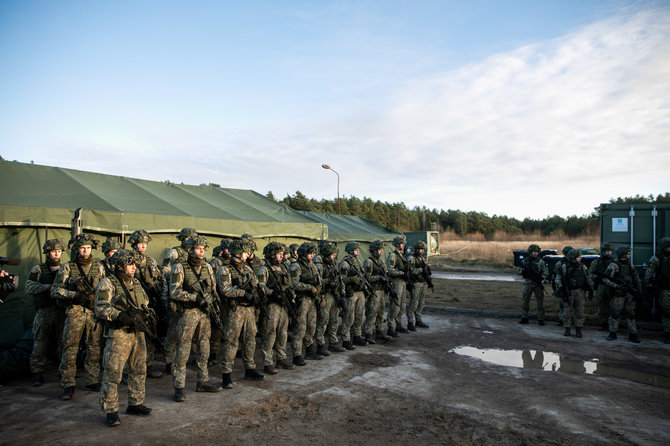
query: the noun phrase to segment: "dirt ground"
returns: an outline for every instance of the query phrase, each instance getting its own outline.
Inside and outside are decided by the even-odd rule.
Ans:
[[[515,318],[473,316],[469,314],[445,314],[437,309],[426,314],[425,320],[431,327],[396,338],[389,344],[376,344],[328,357],[291,371],[283,371],[260,382],[242,381],[243,367],[238,358],[233,375],[235,387],[217,394],[195,393],[195,370],[190,366],[187,374],[186,403],[172,402],[172,383],[168,376],[147,381],[146,404],[155,410],[151,417],[143,418],[124,415],[126,390],[120,385],[121,427],[106,428],[96,394],[82,390],[84,380],[80,377],[73,401],[60,402],[56,368],[51,368],[42,387],[31,387],[28,376],[0,387],[0,444],[287,444],[357,444],[536,445],[540,444],[573,445],[663,445],[670,444],[670,345],[663,344],[661,332],[641,331],[642,344],[629,343],[624,331],[616,342],[605,341],[605,334],[594,327],[586,327],[583,339],[562,336],[562,329],[553,325],[519,325]],[[209,368],[212,380],[221,380],[217,365]],[[257,365],[262,364],[257,350]]]

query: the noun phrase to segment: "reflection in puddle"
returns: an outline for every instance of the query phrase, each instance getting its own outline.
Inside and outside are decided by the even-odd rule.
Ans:
[[[492,274],[470,273],[452,273],[434,272],[432,275],[433,278],[441,279],[462,280],[469,280],[492,281],[519,281],[523,280],[521,276],[517,276],[510,274]]]
[[[482,349],[466,346],[462,346],[449,350],[454,353],[475,358],[498,365],[567,373],[581,373],[620,378],[640,383],[663,387],[670,388],[670,376],[656,375],[604,364],[597,359],[586,361],[572,360],[555,353],[531,350],[514,350]]]

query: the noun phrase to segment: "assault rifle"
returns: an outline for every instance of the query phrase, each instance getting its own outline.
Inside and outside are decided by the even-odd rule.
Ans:
[[[218,330],[223,331],[223,324],[220,318],[221,311],[220,300],[217,293],[201,293],[206,303],[202,309],[209,317],[212,322]]]
[[[434,285],[432,279],[432,272],[428,264],[424,261],[421,274],[428,286],[434,294]]]
[[[537,285],[533,289],[533,291],[539,287],[541,287],[543,292],[546,292],[543,285],[543,279],[540,274],[535,271],[526,264],[521,263],[522,273],[522,277],[527,278],[534,282]],[[567,280],[565,284],[567,287]]]
[[[140,309],[132,308],[129,312],[133,320],[133,323],[135,330],[143,332],[152,340],[158,339],[156,314],[154,310],[143,303]]]
[[[394,287],[393,286],[392,280],[387,270],[385,273],[383,277],[382,275],[382,281],[392,301],[396,301],[398,300],[398,296],[396,291]]]
[[[292,320],[296,318],[295,295],[290,285],[286,286],[282,283],[281,278],[273,269],[270,265],[267,265],[269,273],[273,280],[273,287],[269,287],[273,290],[271,297],[272,298],[286,308],[290,319]]]
[[[558,276],[560,276],[561,287],[557,290],[560,298],[565,302],[569,302],[569,298],[571,293],[568,283],[567,278],[562,269],[562,264],[557,273]]]
[[[409,261],[405,260],[403,271],[404,271],[404,279],[406,282],[406,289],[410,294],[413,288],[413,283],[411,275],[410,266]]]
[[[634,296],[636,300],[642,300],[642,295],[640,291],[627,283],[622,279],[614,276],[608,275],[607,278],[611,281],[627,290],[630,294]]]
[[[74,281],[77,294],[73,300],[77,304],[81,305],[89,309],[93,309],[93,305],[95,298],[95,290],[80,265],[78,265],[80,272],[81,276]]]
[[[353,264],[350,264],[351,268],[355,271],[357,275],[364,287],[364,292],[367,298],[375,294],[372,286],[366,277],[364,272]]]

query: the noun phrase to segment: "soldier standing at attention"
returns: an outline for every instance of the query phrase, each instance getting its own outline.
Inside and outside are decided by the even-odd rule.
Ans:
[[[404,334],[409,331],[402,326],[402,310],[405,304],[409,276],[408,263],[405,254],[406,239],[404,235],[393,238],[392,242],[396,249],[387,256],[387,269],[392,280],[395,291],[395,296],[390,296],[390,309],[387,318],[387,323],[388,327],[387,334],[393,337],[397,337],[399,332]]]
[[[358,242],[348,242],[345,246],[345,250],[347,254],[339,264],[338,269],[345,284],[345,294],[349,302],[346,306],[346,310],[342,317],[342,323],[340,329],[340,333],[343,339],[343,347],[350,350],[355,348],[353,344],[363,346],[368,345],[362,335],[365,316],[366,290],[364,280],[367,280],[359,257],[360,253],[360,246]],[[353,343],[351,338],[353,332]]]
[[[287,270],[282,266],[284,246],[278,242],[270,242],[263,250],[265,261],[264,265],[259,269],[257,276],[259,283],[259,287],[267,297],[268,301],[264,324],[265,330],[262,346],[264,361],[264,371],[268,374],[272,375],[277,373],[273,356],[276,351],[277,367],[284,369],[293,369],[294,365],[288,360],[286,350],[289,320],[289,307],[295,305],[295,295],[292,290],[292,284]]]
[[[427,251],[427,244],[422,241],[418,241],[415,245],[414,250],[414,254],[408,257],[409,268],[412,279],[413,286],[411,291],[410,300],[407,308],[408,330],[412,331],[416,331],[416,327],[425,328],[429,327],[422,320],[422,312],[424,305],[426,290],[430,286],[429,284],[431,273],[423,254]]]
[[[84,337],[87,349],[85,362],[86,378],[85,390],[98,392],[100,388],[99,380],[101,356],[102,324],[96,324],[96,318],[94,312],[95,289],[100,281],[105,275],[103,266],[93,259],[91,252],[98,247],[99,241],[88,234],[78,234],[69,242],[72,260],[62,265],[56,276],[51,291],[52,298],[57,299],[61,305],[67,305],[63,334],[63,349],[60,367],[61,382],[63,389],[60,400],[69,400],[73,397],[75,386],[76,364],[80,341]]]
[[[213,256],[210,261],[210,265],[213,270],[214,277],[217,277],[218,269],[222,266],[228,266],[230,263],[230,254],[228,250],[231,240],[229,239],[222,239],[219,246],[213,248]],[[209,366],[217,363],[217,355],[221,348],[221,341],[222,335],[221,330],[215,327],[212,327],[212,333],[210,341],[210,357],[208,361]],[[223,319],[223,313],[219,316]]]
[[[641,288],[638,274],[635,268],[630,261],[631,255],[629,246],[619,246],[616,250],[616,255],[617,259],[608,266],[603,281],[611,288],[610,292],[611,298],[610,307],[609,328],[610,332],[606,340],[617,340],[617,333],[621,317],[626,319],[627,326],[629,334],[629,341],[636,343],[640,343],[640,339],[637,333],[635,318],[635,301],[634,294],[638,294]]]
[[[215,287],[215,279],[210,265],[204,261],[205,251],[208,246],[206,238],[201,235],[194,235],[188,239],[186,246],[188,255],[187,259],[173,265],[170,277],[170,299],[174,303],[178,317],[176,327],[178,340],[173,368],[173,375],[175,392],[174,397],[175,402],[183,402],[185,398],[184,391],[186,375],[186,366],[191,350],[192,341],[196,335],[197,350],[196,363],[198,370],[196,392],[208,392],[213,393],[221,391],[221,386],[210,384],[207,366],[209,355],[211,328],[210,317],[205,310],[217,297]]]
[[[30,364],[32,376],[32,386],[39,386],[43,384],[46,361],[51,341],[57,339],[57,351],[59,359],[62,352],[62,334],[65,316],[63,308],[57,305],[55,300],[51,298],[51,291],[55,277],[61,267],[61,257],[64,246],[59,239],[49,239],[43,246],[43,251],[46,256],[46,261],[32,268],[25,285],[25,292],[33,296],[33,302],[36,312],[33,324],[33,348],[30,358]]]
[[[565,318],[565,310],[564,301],[560,294],[556,292],[556,275],[557,271],[561,270],[561,266],[568,261],[567,256],[568,252],[573,249],[571,246],[565,246],[562,250],[563,257],[558,260],[555,264],[553,269],[550,275],[550,281],[552,285],[554,292],[554,296],[559,299],[559,303],[558,320],[556,323],[557,326],[563,326]]]
[[[329,356],[331,351],[340,352],[345,350],[338,345],[337,331],[338,327],[339,303],[345,292],[344,286],[335,263],[338,253],[337,245],[329,241],[324,241],[320,246],[320,251],[321,261],[315,264],[321,277],[321,282],[323,285],[321,301],[321,305],[317,308],[317,327],[315,333],[315,339],[317,343],[317,354],[324,356]],[[330,344],[326,349],[326,338]]]
[[[659,240],[656,255],[652,256],[649,262],[645,275],[645,281],[650,288],[650,295],[654,298],[658,295],[661,312],[664,335],[664,343],[670,344],[670,237],[664,237]]]
[[[164,343],[165,364],[165,370],[168,375],[172,373],[172,366],[176,353],[176,345],[178,341],[178,335],[176,332],[177,321],[180,315],[176,308],[176,304],[169,298],[166,310],[166,317],[167,331]],[[189,239],[197,234],[196,228],[182,228],[176,238],[182,243],[174,247],[167,252],[163,260],[162,271],[169,285],[170,275],[174,264],[185,262],[188,258],[188,251],[186,245]]]
[[[530,255],[523,259],[520,266],[517,269],[517,273],[525,278],[522,293],[522,317],[519,323],[524,324],[529,323],[528,314],[531,296],[534,294],[537,302],[538,325],[544,325],[545,312],[543,303],[544,295],[544,290],[543,283],[546,283],[549,276],[548,269],[545,263],[539,256],[541,250],[539,246],[535,244],[531,244],[528,249]]]
[[[253,380],[263,380],[264,376],[255,370],[254,356],[256,343],[255,339],[257,330],[255,309],[259,301],[258,287],[258,279],[246,261],[250,251],[249,244],[244,240],[236,240],[231,243],[229,250],[232,256],[229,268],[222,265],[217,274],[216,283],[225,308],[224,312],[221,361],[222,379],[223,388],[228,389],[233,388],[232,372],[241,334],[243,344],[242,357],[245,369],[244,379]]]
[[[585,290],[593,290],[593,282],[590,277],[586,266],[581,263],[581,253],[575,249],[571,249],[566,256],[567,262],[562,263],[556,277],[556,286],[559,291],[559,295],[567,296],[568,300],[564,302],[565,308],[565,318],[564,322],[565,326],[564,336],[570,336],[571,332],[571,326],[574,326],[576,331],[576,337],[582,338],[582,329],[585,318],[584,310],[585,306]],[[566,290],[561,290],[566,284],[570,288]]]
[[[141,229],[133,232],[128,239],[132,249],[132,253],[135,257],[136,265],[135,278],[138,279],[145,293],[149,299],[148,307],[152,308],[155,312],[159,320],[165,321],[165,309],[167,305],[168,295],[168,287],[165,277],[161,272],[154,258],[146,254],[149,242],[153,239],[147,231]],[[150,339],[145,339],[147,348],[146,357],[147,364],[146,365],[147,377],[152,378],[160,378],[163,374],[157,369],[152,367],[155,357],[156,344]],[[163,321],[159,326],[163,331],[165,326]]]
[[[370,244],[369,249],[370,255],[363,263],[364,272],[368,277],[374,291],[374,295],[367,300],[366,311],[366,318],[364,328],[366,342],[373,344],[378,340],[390,341],[391,337],[387,336],[383,333],[383,325],[385,305],[385,298],[387,294],[387,280],[390,280],[388,274],[385,263],[382,258],[384,248],[383,243],[379,240],[375,240]]]
[[[294,323],[294,329],[292,336],[293,363],[300,366],[306,365],[302,355],[303,342],[306,347],[305,359],[314,360],[321,360],[323,356],[317,353],[314,338],[317,320],[317,303],[320,304],[321,282],[321,277],[313,261],[316,250],[314,244],[305,241],[298,249],[298,260],[291,265],[289,272],[293,289],[296,295],[297,314]]]
[[[113,274],[102,279],[96,291],[95,310],[96,316],[104,322],[104,335],[107,340],[103,358],[104,369],[100,400],[101,407],[106,416],[106,424],[111,427],[120,425],[118,413],[119,406],[118,385],[121,380],[124,366],[128,361],[128,405],[125,413],[140,416],[149,416],[153,410],[144,406],[146,369],[146,351],[145,333],[137,327],[131,312],[142,312],[149,304],[149,300],[138,279],[134,278],[136,267],[133,253],[122,248],[111,257],[110,263],[113,268]]]
[[[610,300],[609,291],[609,287],[604,283],[603,278],[608,267],[612,262],[612,257],[613,247],[608,242],[601,247],[601,255],[591,263],[589,270],[590,277],[596,288],[596,295],[598,307],[598,318],[601,330],[605,331],[608,330],[609,306]]]
[[[108,238],[102,245],[102,250],[104,257],[100,262],[103,266],[105,270],[105,275],[108,276],[113,274],[113,268],[110,263],[110,259],[117,250],[122,249],[122,245],[117,239],[113,238]]]

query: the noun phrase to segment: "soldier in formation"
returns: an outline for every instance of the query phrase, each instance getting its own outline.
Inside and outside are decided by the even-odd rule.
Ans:
[[[324,356],[329,356],[331,352],[343,352],[344,348],[340,346],[337,335],[338,327],[338,319],[342,302],[345,295],[345,286],[337,267],[336,261],[338,254],[338,249],[335,243],[329,241],[325,241],[321,244],[320,251],[321,261],[317,264],[317,268],[322,280],[322,303],[317,309],[317,326],[315,335],[315,339],[317,343],[317,354]]]
[[[298,247],[298,260],[291,264],[289,273],[293,289],[295,293],[296,309],[292,339],[293,361],[295,365],[304,366],[306,362],[303,358],[303,346],[306,346],[304,358],[311,360],[322,360],[322,355],[316,353],[316,346],[314,342],[317,320],[317,308],[321,303],[320,295],[322,286],[321,277],[313,261],[316,251],[315,245],[306,241]]]
[[[529,321],[528,315],[531,297],[534,293],[536,299],[538,318],[538,325],[544,325],[545,312],[544,307],[544,288],[543,284],[546,283],[549,276],[548,269],[545,263],[539,256],[541,251],[540,247],[535,244],[531,244],[528,249],[530,255],[522,260],[521,264],[517,269],[517,274],[524,276],[524,283],[522,291],[522,317],[519,324],[527,324]]]
[[[394,292],[385,262],[382,258],[384,248],[383,243],[379,240],[375,240],[370,244],[369,249],[370,255],[363,263],[363,267],[365,274],[369,279],[373,290],[373,294],[368,300],[366,306],[366,317],[364,326],[365,338],[366,342],[373,345],[378,340],[388,342],[392,338],[384,334],[383,329],[384,314],[387,291]]]
[[[559,295],[565,296],[564,301],[565,314],[564,323],[565,328],[564,332],[564,336],[571,336],[571,327],[575,326],[575,337],[582,338],[582,330],[585,318],[584,307],[585,309],[585,291],[592,291],[594,286],[586,266],[581,263],[581,252],[575,249],[571,249],[566,256],[566,261],[560,265],[556,275],[556,285]]]
[[[611,244],[606,243],[601,246],[600,252],[600,256],[592,262],[589,268],[590,277],[594,284],[598,308],[598,319],[601,331],[608,331],[608,325],[610,298],[609,288],[603,280],[606,270],[612,262],[612,256],[613,248]]]
[[[342,323],[340,327],[340,334],[343,340],[343,348],[350,350],[355,349],[354,345],[363,346],[368,345],[362,335],[365,316],[366,295],[372,298],[373,290],[363,271],[363,266],[359,258],[360,252],[360,246],[358,242],[348,242],[345,246],[345,250],[347,254],[339,264],[338,267],[339,272],[345,285],[345,303],[343,307]]]
[[[626,246],[620,246],[615,250],[616,258],[608,267],[605,273],[603,280],[610,288],[610,304],[609,329],[610,333],[606,339],[610,341],[616,340],[620,322],[622,317],[626,322],[630,342],[640,343],[640,339],[637,333],[635,314],[636,305],[635,296],[640,294],[641,290],[640,280],[637,272],[635,268],[631,263],[631,255],[630,248]]]
[[[419,241],[414,245],[414,253],[408,257],[410,276],[412,282],[412,286],[409,303],[407,307],[407,316],[408,324],[407,329],[410,331],[416,331],[416,327],[423,328],[430,328],[422,321],[422,315],[425,299],[426,290],[429,288],[433,289],[432,279],[431,277],[432,273],[424,257],[427,247],[426,243]]]
[[[387,335],[394,337],[398,337],[400,333],[407,333],[408,331],[402,324],[402,312],[406,299],[407,287],[409,280],[409,265],[405,253],[406,240],[405,236],[397,236],[392,240],[395,250],[388,255],[386,264],[389,275],[392,280],[393,286],[395,293],[391,294],[389,314],[387,318]]]

